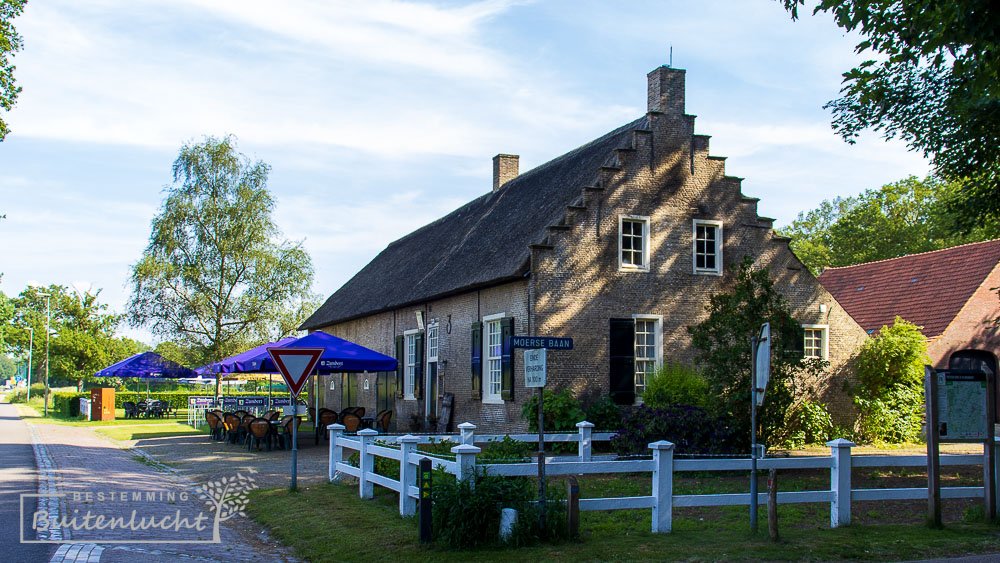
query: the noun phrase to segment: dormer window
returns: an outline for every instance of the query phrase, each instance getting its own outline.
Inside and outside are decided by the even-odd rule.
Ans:
[[[699,274],[722,275],[722,221],[694,219],[693,224],[693,245],[692,249],[693,267],[693,273]]]
[[[620,243],[619,256],[619,270],[649,271],[649,217],[624,215],[619,220]]]

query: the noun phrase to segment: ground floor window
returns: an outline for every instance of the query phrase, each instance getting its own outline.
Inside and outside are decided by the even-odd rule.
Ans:
[[[610,319],[609,350],[610,376],[610,393],[614,401],[619,404],[634,404],[644,391],[650,378],[662,363],[662,316],[656,315],[637,314],[630,318]]]

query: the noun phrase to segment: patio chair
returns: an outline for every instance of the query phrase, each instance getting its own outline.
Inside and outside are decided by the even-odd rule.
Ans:
[[[281,429],[278,437],[281,442],[283,449],[291,449],[292,439],[292,424],[295,423],[297,429],[301,424],[301,419],[298,418],[291,415],[287,415],[282,418],[280,425]]]
[[[340,423],[345,426],[345,432],[357,432],[361,425],[361,417],[351,412],[344,412],[340,417]]]
[[[139,414],[137,406],[135,402],[131,401],[123,401],[123,407],[125,414],[125,419],[134,418],[138,418]]]
[[[247,444],[248,442],[248,450],[252,451],[256,447],[259,451],[262,441],[266,444],[267,451],[271,451],[271,443],[272,439],[271,428],[271,424],[267,419],[261,418],[254,418],[248,425],[249,430]]]
[[[316,419],[317,421],[316,414],[316,409],[313,407],[308,407],[308,420],[315,423]]]
[[[249,440],[250,435],[249,428],[249,424],[254,420],[255,416],[251,414],[246,414],[241,417],[241,421],[239,429],[239,439],[243,441],[244,443]]]
[[[147,409],[148,417],[153,418],[153,417],[160,418],[163,416],[163,413],[161,405],[161,401],[157,400],[153,400],[148,404]]]
[[[321,408],[318,415],[318,419],[316,427],[316,444],[319,444],[321,434],[324,440],[328,440],[328,434],[326,431],[328,426],[337,423],[339,419],[337,413],[331,410],[325,408]]]
[[[234,414],[242,419],[242,418],[248,414],[249,414],[248,411],[240,409],[241,410],[234,411]]]
[[[160,400],[160,407],[164,417],[168,417],[172,415],[176,418],[178,414],[177,409],[171,405],[170,401],[166,400]]]
[[[217,440],[222,440],[223,425],[222,421],[218,415],[214,412],[206,411],[205,415],[206,417],[206,421],[210,429],[210,437]]]
[[[376,420],[375,425],[377,430],[381,432],[386,433],[389,431],[389,427],[393,413],[393,410],[384,410],[376,416]]]
[[[261,417],[266,419],[268,420],[272,420],[272,415],[273,415],[277,412],[274,410],[267,410],[266,412],[261,415]]]
[[[268,417],[270,421],[275,421],[280,420],[281,416],[281,412],[275,411],[269,416],[271,417]]]
[[[223,416],[223,421],[226,438],[230,443],[236,444],[239,437],[240,426],[241,424],[241,419],[233,413],[225,413]]]

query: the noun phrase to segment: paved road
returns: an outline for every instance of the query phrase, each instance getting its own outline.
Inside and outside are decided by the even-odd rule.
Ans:
[[[16,407],[7,403],[0,403],[0,544],[3,548],[2,559],[9,561],[22,561],[27,563],[49,561],[56,549],[56,545],[44,544],[20,544],[19,516],[19,494],[34,494],[37,490],[37,472],[30,434],[26,424],[17,416]],[[29,532],[28,538],[35,539],[34,535]]]

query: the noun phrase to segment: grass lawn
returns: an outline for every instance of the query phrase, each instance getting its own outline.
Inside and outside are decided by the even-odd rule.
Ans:
[[[323,484],[304,487],[294,494],[285,489],[253,490],[247,514],[295,551],[296,555],[310,561],[359,561],[382,560],[428,561],[493,561],[499,558],[512,561],[534,561],[551,558],[576,561],[617,560],[667,560],[706,561],[729,560],[852,561],[917,559],[998,551],[1000,528],[991,524],[968,522],[953,523],[938,531],[919,524],[855,525],[838,529],[828,528],[828,507],[825,521],[819,522],[802,506],[781,506],[778,520],[783,524],[780,541],[772,542],[767,535],[766,511],[761,511],[761,534],[756,537],[750,536],[746,507],[721,507],[684,515],[675,512],[673,534],[651,534],[649,510],[581,513],[580,540],[516,549],[498,549],[456,552],[419,544],[416,518],[403,519],[398,516],[396,493],[377,487],[375,501],[359,500],[356,485]],[[633,479],[621,478],[595,484],[581,477],[581,492],[614,489],[626,494],[626,488],[635,487]],[[702,483],[698,488],[713,488]]]
[[[179,409],[177,418],[126,419],[122,408],[116,409],[116,419],[108,421],[92,421],[84,420],[80,417],[67,418],[57,414],[50,409],[48,418],[43,416],[42,403],[41,398],[37,402],[33,399],[29,405],[21,404],[16,405],[20,417],[28,422],[46,424],[56,424],[72,426],[109,426],[154,425],[175,424],[187,421],[186,409]]]

